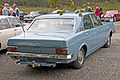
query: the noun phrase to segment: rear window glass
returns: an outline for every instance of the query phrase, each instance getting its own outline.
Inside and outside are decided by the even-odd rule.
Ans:
[[[0,20],[0,30],[7,29],[11,28],[10,27],[7,19],[5,18],[1,19]]]
[[[50,19],[45,19],[35,20],[31,26],[29,30],[32,31],[73,31],[74,23],[74,19],[72,18],[48,18]]]

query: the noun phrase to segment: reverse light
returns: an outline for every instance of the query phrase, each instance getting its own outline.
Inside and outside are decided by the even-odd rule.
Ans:
[[[7,48],[8,52],[17,52],[17,47],[9,46]]]
[[[56,49],[56,54],[63,54],[67,55],[68,53],[67,49]]]

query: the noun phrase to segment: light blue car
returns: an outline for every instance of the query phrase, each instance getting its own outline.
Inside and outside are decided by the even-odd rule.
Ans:
[[[112,22],[106,23],[108,22],[102,23],[101,23],[100,19],[97,18],[95,14],[91,12],[86,12],[88,13],[82,13],[82,17],[79,16],[79,14],[71,13],[67,13],[60,16],[59,14],[53,14],[43,15],[39,17],[35,18],[29,27],[29,29],[23,33],[17,36],[10,39],[9,38],[8,45],[8,51],[7,55],[9,55],[12,59],[16,61],[16,63],[25,64],[29,65],[33,67],[45,66],[49,66],[55,67],[57,63],[58,64],[71,64],[73,67],[78,69],[83,67],[84,61],[86,57],[98,49],[104,46],[105,47],[109,47],[111,43],[111,40],[112,34],[114,31],[114,26]]]

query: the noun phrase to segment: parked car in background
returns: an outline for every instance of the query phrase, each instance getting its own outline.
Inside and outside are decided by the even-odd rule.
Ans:
[[[56,14],[58,13],[56,12],[62,11],[64,10],[61,10],[57,9],[59,10],[55,10],[51,13]],[[66,13],[70,12],[68,11],[70,10],[65,10]]]
[[[24,16],[28,14],[22,11],[20,11],[20,20],[23,21],[24,21]]]
[[[101,17],[101,20],[104,21],[114,21],[114,22],[118,20],[120,20],[120,15],[118,10],[110,10],[105,13],[107,14],[103,14]]]
[[[19,19],[15,17],[11,16],[0,16],[0,50],[8,48],[7,47],[7,45],[8,39],[19,34],[23,32],[23,25]]]
[[[24,16],[24,20],[25,22],[32,21],[34,18],[44,14],[46,14],[42,11],[31,11],[30,14]]]
[[[80,68],[82,67],[84,63],[85,57],[89,55],[98,49],[103,46],[105,47],[109,47],[111,43],[111,40],[112,34],[114,31],[114,27],[113,22],[107,22],[101,23],[101,19],[100,21],[95,14],[91,12],[86,12],[88,13],[82,13],[82,17],[79,16],[79,14],[71,13],[66,13],[60,16],[59,14],[53,14],[45,15],[35,18],[33,22],[31,24],[28,30],[21,34],[17,36],[10,39],[9,38],[8,45],[8,51],[7,55],[11,55],[9,56],[18,63],[30,65],[33,67],[44,66],[51,66],[55,67],[57,63],[58,64],[62,63],[66,64],[70,64],[73,65],[74,68]]]

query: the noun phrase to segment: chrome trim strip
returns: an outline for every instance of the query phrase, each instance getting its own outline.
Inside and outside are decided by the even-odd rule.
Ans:
[[[7,55],[12,56],[21,56],[34,57],[46,58],[50,58],[61,59],[69,59],[73,58],[74,54],[67,55],[63,55],[51,54],[37,54],[31,53],[27,53],[13,52],[7,52]]]

